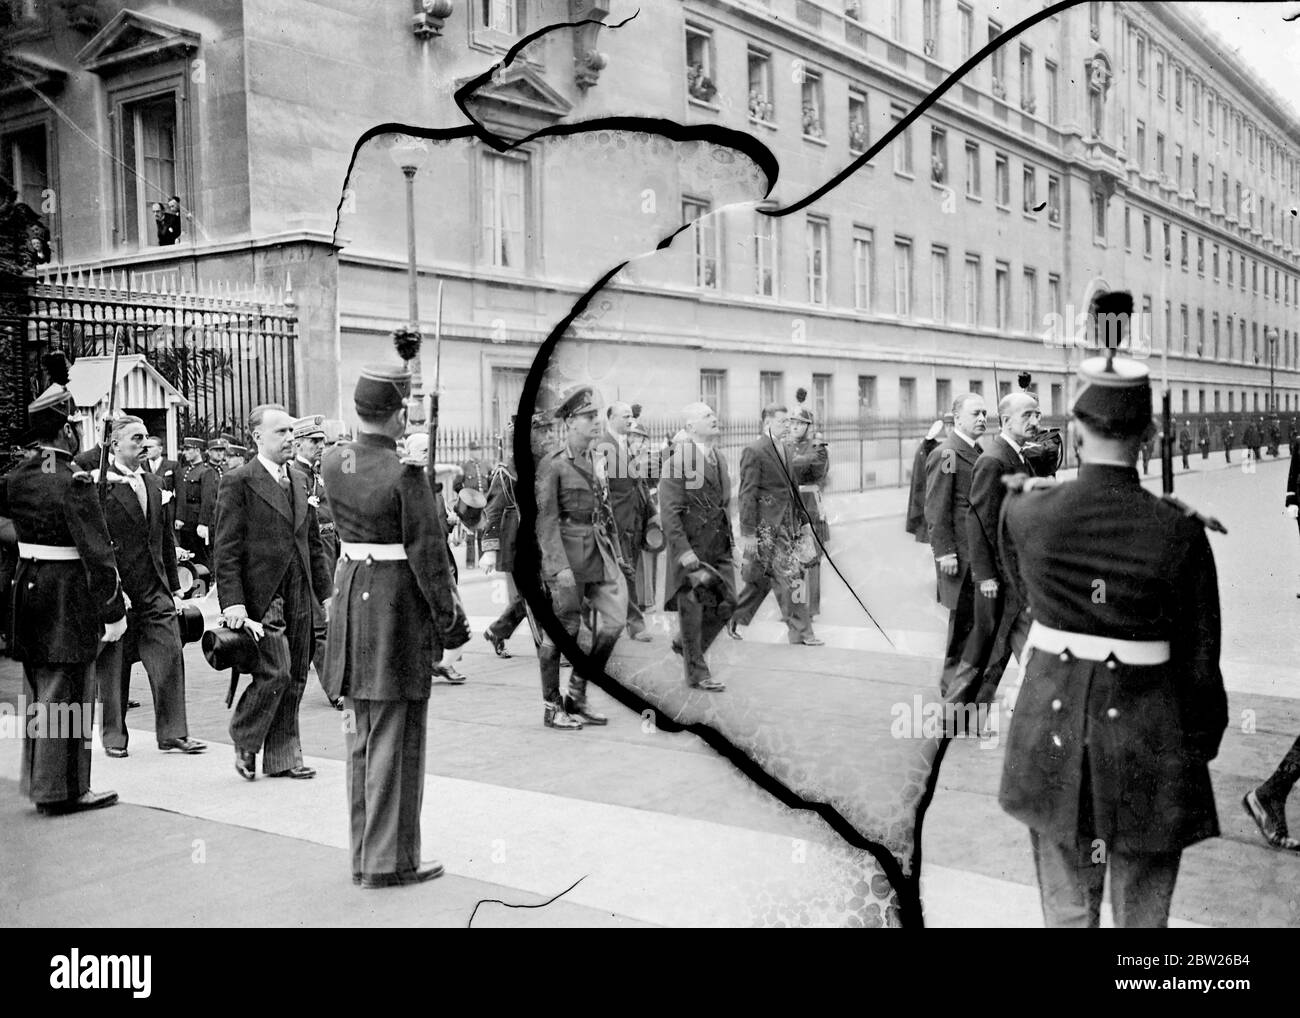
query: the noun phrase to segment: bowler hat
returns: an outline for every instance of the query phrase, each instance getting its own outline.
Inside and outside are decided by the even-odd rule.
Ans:
[[[201,645],[204,656],[210,666],[219,671],[230,669],[249,675],[256,669],[259,655],[256,640],[246,628],[235,630],[223,627],[203,632],[201,640]]]

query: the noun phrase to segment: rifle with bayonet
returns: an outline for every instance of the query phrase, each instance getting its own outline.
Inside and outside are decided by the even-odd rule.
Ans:
[[[115,328],[113,342],[113,357],[109,395],[109,404],[104,418],[100,452],[99,470],[97,480],[97,491],[101,506],[106,502],[108,483],[107,475],[109,462],[111,437],[115,411],[120,345],[118,341],[118,332]]]

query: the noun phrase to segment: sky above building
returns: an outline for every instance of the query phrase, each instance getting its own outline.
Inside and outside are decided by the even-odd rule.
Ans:
[[[1300,2],[1191,2],[1186,4],[1198,13],[1218,36],[1227,50],[1233,51],[1289,103],[1294,114],[1300,109]],[[1283,21],[1289,17],[1297,18],[1292,21]]]

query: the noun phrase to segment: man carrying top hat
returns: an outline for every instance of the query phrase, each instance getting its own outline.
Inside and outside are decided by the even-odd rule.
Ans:
[[[0,515],[14,521],[19,558],[13,585],[14,639],[13,656],[23,664],[24,694],[28,703],[20,787],[42,813],[64,813],[109,806],[117,801],[116,793],[90,791],[94,663],[103,643],[119,641],[127,627],[124,600],[114,555],[92,476],[74,468],[72,458],[80,444],[76,404],[66,388],[67,362],[59,352],[46,359],[53,384],[28,406],[30,424],[29,441],[38,444],[35,454],[24,459],[0,480]]]
[[[729,516],[731,482],[725,458],[716,448],[720,428],[714,410],[704,403],[693,403],[684,409],[688,440],[677,444],[659,482],[660,510],[666,546],[665,610],[679,613],[679,634],[672,648],[682,655],[687,686],[709,692],[724,691],[725,683],[711,675],[705,656],[737,604],[732,532]],[[723,587],[709,598],[706,589],[715,576]]]
[[[323,480],[319,472],[321,459],[326,439],[323,415],[311,415],[294,420],[293,430],[295,453],[294,464],[303,483],[303,495],[315,510],[328,574],[333,576],[338,556],[336,533]],[[324,660],[327,632],[327,618],[322,606],[317,604],[313,606],[313,643],[312,664],[323,689]],[[333,697],[330,702],[335,709],[342,709],[342,701]]]
[[[565,398],[554,415],[565,427],[565,445],[542,459],[538,469],[536,534],[542,560],[542,578],[556,616],[567,633],[577,640],[584,613],[594,610],[596,619],[588,661],[591,668],[602,672],[626,623],[628,594],[621,562],[603,457],[593,457],[590,450],[600,434],[599,410],[592,387],[582,386]],[[586,697],[586,677],[576,662],[568,693],[562,700],[559,685],[560,652],[548,634],[543,634],[539,652],[546,727],[569,729],[606,724],[608,719],[591,708]]]
[[[257,639],[258,662],[251,674],[252,681],[235,706],[230,726],[237,774],[251,782],[256,776],[256,753],[264,749],[263,772],[271,777],[312,778],[316,771],[304,765],[297,719],[312,651],[312,612],[332,591],[315,511],[304,493],[306,482],[291,463],[293,419],[278,403],[254,407],[247,422],[258,452],[252,461],[222,477],[219,492],[213,574],[226,628],[250,630]]]
[[[352,881],[370,888],[417,883],[442,874],[441,864],[421,862],[420,815],[425,777],[426,721],[434,662],[455,663],[470,635],[467,618],[453,585],[443,523],[422,460],[405,465],[396,454],[396,439],[404,434],[411,373],[403,366],[365,367],[353,391],[360,432],[355,442],[333,448],[324,455],[321,469],[341,544],[323,680],[328,697],[345,697],[348,712],[346,780],[349,808]]]
[[[154,473],[142,468],[147,433],[140,417],[124,416],[114,422],[110,444],[109,483],[103,510],[124,590],[129,600],[127,632],[122,640],[105,648],[98,658],[96,672],[103,709],[102,738],[108,757],[127,757],[128,735],[125,720],[133,662],[142,661],[152,690],[155,709],[155,735],[159,749],[191,754],[203,751],[205,743],[189,738],[186,715],[184,663],[175,600],[181,596],[169,502],[173,500]]]
[[[185,464],[179,476],[174,524],[180,546],[193,554],[195,562],[211,570],[211,543],[216,517],[218,474],[203,459],[204,442],[197,438],[186,438],[183,442],[183,455]]]
[[[1047,926],[1097,926],[1107,864],[1115,926],[1164,927],[1183,848],[1220,833],[1207,763],[1216,756],[1227,721],[1227,701],[1219,668],[1220,620],[1215,562],[1200,518],[1142,488],[1136,466],[1140,441],[1153,428],[1151,387],[1145,365],[1128,358],[1095,357],[1084,361],[1078,374],[1084,386],[1073,406],[1075,441],[1081,463],[1077,480],[1008,496],[1002,514],[1002,571],[1032,613],[1025,678],[1009,734],[999,799],[1004,809],[1029,827]],[[1107,305],[1132,308],[1131,294],[1108,294]]]

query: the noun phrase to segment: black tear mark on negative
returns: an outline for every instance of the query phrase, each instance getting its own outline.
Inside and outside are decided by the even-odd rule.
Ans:
[[[932,799],[948,742],[945,738],[935,756],[925,790],[916,807],[910,874],[904,871],[891,851],[867,838],[833,806],[798,795],[713,728],[703,724],[681,724],[665,716],[636,693],[604,673],[591,671],[585,653],[560,625],[540,582],[540,554],[536,540],[535,474],[529,428],[515,428],[513,453],[520,480],[520,537],[516,555],[520,567],[515,580],[537,619],[562,653],[607,694],[636,713],[653,710],[659,730],[690,733],[698,737],[786,807],[813,812],[850,845],[873,855],[896,891],[903,926],[924,926],[920,897],[921,837],[925,810]],[[553,32],[595,22],[588,20],[550,24],[519,40],[496,66],[464,83],[454,94],[454,102],[471,124],[456,128],[434,129],[390,122],[367,129],[356,141],[336,210],[334,237],[336,244],[349,180],[362,146],[382,134],[401,133],[434,141],[476,139],[502,153],[538,138],[571,136],[601,131],[656,133],[669,140],[703,142],[737,150],[753,161],[768,179],[766,195],[771,193],[779,174],[779,163],[768,148],[750,135],[718,125],[684,125],[664,118],[608,117],[547,127],[513,142],[496,136],[475,117],[467,105],[476,90],[493,81],[526,47]],[[1073,5],[1078,0],[1062,0],[1009,28],[966,61],[864,153],[821,186],[785,208],[760,210],[766,215],[781,217],[804,209],[850,178],[904,131],[957,82],[998,48],[1033,26]],[[541,383],[552,353],[574,320],[584,313],[591,301],[629,262],[623,261],[609,270],[578,300],[541,345],[525,380],[517,417],[527,422],[534,412]],[[659,242],[655,250],[669,248],[674,237],[691,224],[683,224]],[[636,18],[636,14],[620,23],[605,25],[613,30]]]

